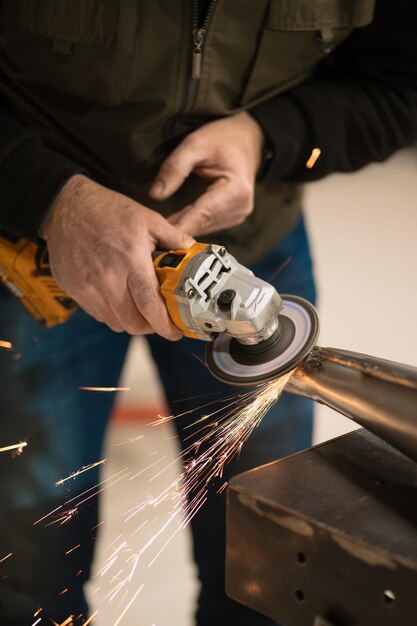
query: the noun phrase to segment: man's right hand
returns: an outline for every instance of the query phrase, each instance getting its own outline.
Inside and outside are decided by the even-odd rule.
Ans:
[[[171,321],[161,294],[152,259],[152,252],[156,249],[188,249],[195,241],[182,232],[157,213],[121,194],[108,189],[81,175],[74,175],[64,186],[55,200],[51,215],[42,234],[47,243],[52,273],[58,283],[85,311],[117,332],[125,331],[131,334],[142,334],[155,332],[171,341],[182,338],[182,333]]]

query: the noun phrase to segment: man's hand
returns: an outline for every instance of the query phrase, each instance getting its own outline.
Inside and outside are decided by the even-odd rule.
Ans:
[[[189,248],[193,243],[192,238],[184,234],[157,213],[121,194],[110,190],[81,175],[76,175],[67,182],[57,197],[51,215],[42,235],[47,242],[52,272],[59,285],[88,313],[117,332],[127,331],[132,334],[155,332],[171,340],[181,339],[182,334],[170,318],[160,291],[151,256],[155,248],[168,249]]]
[[[170,217],[169,221],[191,235],[202,235],[222,230],[242,223],[253,210],[254,187],[256,175],[259,168],[264,137],[263,132],[259,125],[249,114],[244,112],[209,123],[188,135],[163,163],[149,193],[153,200],[163,200],[174,194],[192,172],[207,180],[209,185],[206,191],[193,203]]]

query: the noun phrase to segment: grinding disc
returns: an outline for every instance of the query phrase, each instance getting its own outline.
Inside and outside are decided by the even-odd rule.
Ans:
[[[283,307],[279,314],[279,324],[276,333],[269,339],[258,344],[249,346],[240,343],[225,333],[220,334],[214,341],[207,345],[206,358],[209,369],[215,377],[228,384],[248,386],[264,382],[281,376],[296,367],[307,355],[315,345],[319,329],[318,315],[313,305],[301,297],[289,295],[281,295]]]

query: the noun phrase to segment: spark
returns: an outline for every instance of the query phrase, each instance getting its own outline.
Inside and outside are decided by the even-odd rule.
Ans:
[[[126,467],[110,477],[103,480],[96,485],[73,497],[65,503],[67,505],[77,500],[86,494],[96,489],[97,491],[83,500],[77,502],[75,508],[63,511],[60,515],[64,516],[68,515],[72,516],[78,512],[77,506],[78,507],[85,502],[118,482],[127,476],[131,474],[131,471]],[[45,515],[34,522],[33,525],[37,525],[63,508],[65,504],[62,504],[57,507]],[[110,481],[117,477],[119,477],[111,483]],[[106,485],[103,487],[100,485]],[[101,487],[100,489],[96,488]]]
[[[143,473],[153,470],[149,477],[149,484],[155,484],[156,479],[180,461],[183,468],[175,478],[168,480],[168,485],[157,493],[151,494],[121,515],[126,525],[137,516],[150,512],[163,503],[169,507],[169,512],[162,522],[152,514],[141,523],[130,527],[130,537],[134,536],[147,524],[150,531],[137,547],[131,548],[125,536],[119,535],[108,548],[110,554],[95,575],[110,583],[110,589],[102,593],[101,601],[107,600],[111,603],[117,598],[117,613],[122,606],[123,610],[113,626],[118,625],[143,588],[143,583],[130,598],[130,587],[145,557],[148,568],[152,566],[176,535],[188,525],[205,503],[211,491],[221,493],[226,489],[228,482],[223,476],[225,465],[240,455],[243,445],[268,411],[277,401],[293,372],[282,377],[246,391],[210,402],[199,408],[205,411],[204,415],[198,416],[185,427],[189,430],[184,448],[175,461],[163,464],[163,468],[155,467],[165,459],[158,452],[150,453],[151,463],[134,475],[127,467],[71,499],[36,522],[43,521],[53,514],[57,517],[49,524],[64,524],[78,512],[79,507],[102,491],[126,479],[132,480]],[[154,426],[170,422],[181,416],[195,413],[196,409],[186,411],[179,415],[164,416],[147,425]],[[58,483],[59,484],[103,462],[81,468]],[[75,546],[68,553],[81,546]]]
[[[132,578],[137,566],[139,560],[139,556],[137,553],[134,557],[133,565],[129,575],[129,582],[131,582]]]
[[[69,522],[69,521],[73,519],[74,516],[78,514],[78,510],[77,508],[73,508],[65,511],[61,514],[58,514],[56,518],[47,524],[46,527],[54,525],[62,525]]]
[[[130,387],[94,387],[82,386],[78,388],[84,391],[101,392],[111,392],[126,391],[130,391]]]
[[[202,416],[204,421],[215,416],[215,423],[200,427],[201,417],[189,426],[196,428],[192,436],[199,436],[198,442],[192,441],[181,455],[185,464],[184,469],[179,478],[156,498],[150,498],[134,509],[133,515],[147,506],[153,506],[170,497],[174,505],[175,517],[180,517],[179,527],[186,526],[205,502],[210,486],[215,479],[221,479],[225,465],[240,454],[243,444],[258,425],[269,409],[279,398],[293,371],[277,379],[260,385],[256,389],[225,400],[227,404],[207,415]],[[220,492],[226,488],[227,482],[223,481]],[[158,472],[151,480],[163,473]],[[203,447],[203,452],[196,454]]]
[[[38,618],[38,619],[34,621],[36,622],[33,622],[31,626],[36,626],[41,622],[42,618]]]
[[[35,610],[34,617],[36,617],[42,612],[43,608],[39,607],[36,611]]]
[[[105,463],[107,459],[103,459],[103,460],[95,462],[86,466],[84,466],[76,471],[71,473],[70,475],[63,479],[61,479],[54,484],[57,486],[63,485],[66,481],[77,478],[79,475]]]
[[[126,445],[140,440],[144,438],[144,435],[140,435],[140,436],[133,438],[128,438],[126,441],[115,444],[115,447]]]
[[[60,624],[58,624],[53,620],[50,621],[56,626],[72,626],[74,618],[73,614],[72,616],[71,614],[69,617]]]
[[[63,589],[58,595],[61,596],[65,594],[69,591],[68,588]]]
[[[219,493],[219,494],[223,492],[226,488],[228,486],[228,482],[227,481],[218,489],[217,493]]]
[[[118,626],[126,613],[144,587],[143,583],[138,589],[119,617],[115,623],[114,626]]]
[[[166,455],[164,455],[164,456],[158,459],[157,460],[138,472],[129,478],[129,480],[132,480],[136,478],[140,475],[147,471],[158,463],[166,458]]]
[[[9,350],[13,349],[13,345],[12,343],[8,341],[0,340],[0,348],[8,349]]]
[[[273,283],[273,282],[278,275],[283,272],[284,269],[291,263],[292,259],[292,255],[289,255],[281,265],[268,277],[267,282],[269,283]]]
[[[238,457],[245,442],[270,408],[278,399],[291,376],[292,371],[279,379],[260,385],[254,390],[240,393],[222,401],[223,406],[214,408],[212,412],[198,418],[186,428],[195,429],[189,436],[190,443],[180,455],[184,469],[168,486],[156,495],[149,496],[123,514],[126,523],[131,519],[148,509],[157,507],[163,502],[169,502],[171,509],[167,519],[144,543],[141,548],[129,557],[127,565],[133,560],[129,574],[120,579],[120,573],[112,579],[117,581],[116,587],[105,597],[112,601],[132,578],[137,565],[147,551],[152,549],[167,530],[175,524],[167,539],[151,558],[148,563],[148,568],[152,565],[180,530],[187,526],[200,509],[204,506],[213,483],[222,479],[224,468],[234,457]],[[113,554],[101,570],[102,574],[108,572],[116,561]],[[170,467],[178,462],[177,458],[150,478],[149,482],[153,481]],[[226,489],[228,482],[223,479],[217,492],[221,493]],[[170,421],[178,416],[159,418],[159,423]],[[149,520],[145,520],[131,535],[133,537]],[[149,469],[156,463],[152,463],[145,469]],[[122,563],[118,560],[119,568]],[[157,522],[153,520],[149,525]]]
[[[4,562],[5,561],[10,558],[13,554],[11,551],[10,553],[5,556],[1,559],[0,558],[0,563]]]
[[[78,544],[64,553],[67,555],[68,555],[74,551],[81,547],[81,544]]]
[[[130,571],[121,578],[123,561],[120,551],[122,546],[126,553],[126,542],[122,543],[118,550],[111,554],[97,574],[103,576],[111,571],[117,561],[119,571],[117,575],[113,575],[112,581],[115,585],[105,598],[111,602],[132,579],[137,566],[146,553],[156,546],[157,541],[175,524],[167,539],[148,561],[148,568],[152,565],[180,530],[189,524],[192,519],[204,505],[214,481],[221,480],[225,465],[240,454],[244,443],[272,405],[276,402],[292,374],[292,371],[279,379],[259,386],[255,389],[221,400],[221,407],[216,406],[211,412],[199,417],[186,428],[195,429],[189,436],[190,443],[177,459],[158,471],[149,479],[150,483],[182,459],[184,470],[168,486],[156,495],[149,496],[123,514],[125,523],[148,509],[157,507],[163,502],[168,502],[171,510],[166,521],[147,538],[141,548],[133,552],[125,562]],[[130,478],[130,480],[150,469],[163,459],[158,459]],[[160,417],[156,422],[160,424],[175,419],[179,415]],[[142,529],[149,520],[145,520],[131,533],[132,537]],[[216,492],[221,493],[227,488],[227,481],[223,480]],[[156,523],[157,518],[149,522],[149,527]],[[113,542],[113,546],[119,540],[120,536]]]
[[[117,607],[117,611],[122,606],[129,592],[129,589],[126,589],[122,597],[121,598]]]
[[[94,578],[95,578],[100,575],[104,576],[106,573],[112,566],[116,561],[118,558],[119,554],[118,554],[123,548],[127,547],[127,543],[128,542],[124,541],[113,551],[113,553],[107,560],[103,567],[95,574]],[[113,544],[115,543],[114,541]]]
[[[148,522],[148,520],[145,520],[134,532],[133,530],[132,537],[142,529]]]
[[[104,576],[109,569],[111,568],[114,563],[118,558],[118,556],[116,555],[107,563],[106,564],[99,573],[102,576]]]
[[[99,611],[97,610],[84,622],[83,622],[82,626],[89,626],[87,625],[93,622],[96,617]]]
[[[310,156],[306,163],[306,168],[311,169],[313,168],[316,162],[320,156],[322,151],[318,148],[314,148],[312,151]]]
[[[0,453],[12,450],[17,450],[17,453],[20,454],[23,452],[23,448],[27,446],[27,442],[23,441],[18,443],[3,447],[0,448]]]

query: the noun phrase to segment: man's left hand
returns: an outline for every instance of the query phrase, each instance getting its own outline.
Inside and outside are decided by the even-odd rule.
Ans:
[[[207,180],[208,184],[207,190],[192,204],[171,216],[168,220],[181,230],[193,236],[208,234],[241,224],[253,210],[255,180],[260,165],[264,134],[258,123],[246,111],[208,123],[187,136],[163,163],[149,191],[150,197],[155,200],[163,200],[175,193],[192,172]]]

